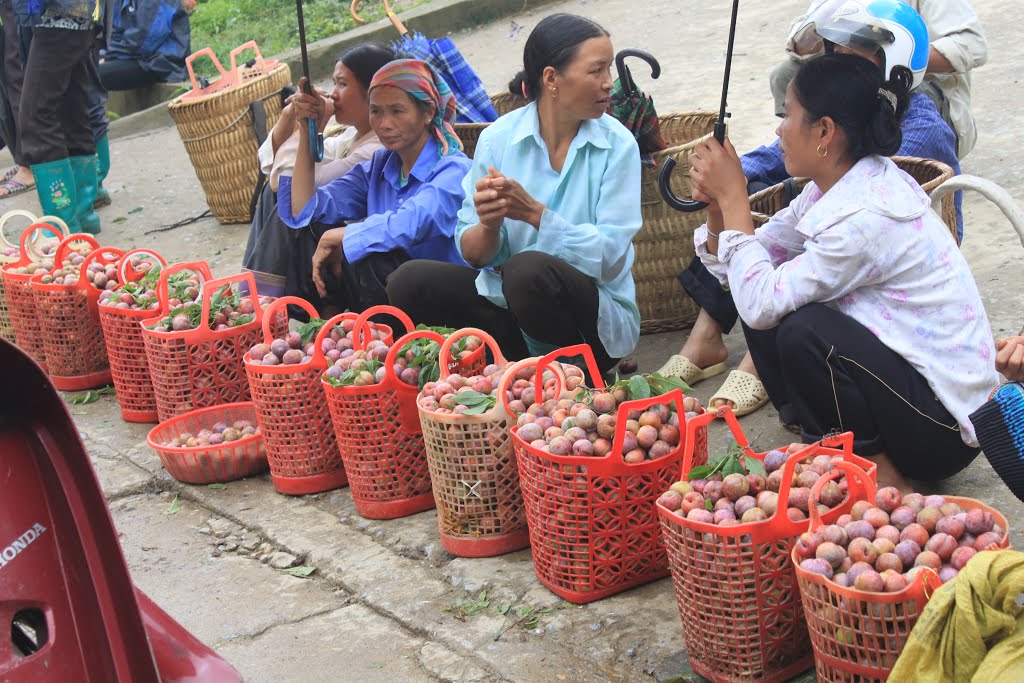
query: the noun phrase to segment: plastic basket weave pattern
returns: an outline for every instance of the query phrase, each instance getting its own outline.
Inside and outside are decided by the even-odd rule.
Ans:
[[[797,579],[813,650],[819,680],[861,683],[878,683],[887,680],[917,621],[935,590],[942,584],[934,571],[922,571],[904,590],[893,593],[876,593],[841,587],[822,576],[804,571],[794,557],[792,561]],[[1001,542],[994,547],[1007,548],[1009,529],[1006,518],[996,510],[970,498],[946,496],[946,500],[957,504],[964,510],[978,508],[991,512],[995,520],[1005,530]],[[827,523],[812,510],[810,528],[815,529]],[[812,501],[817,499],[817,494],[829,477],[822,477],[812,491]],[[863,476],[855,465],[844,468],[852,476]]]
[[[155,395],[150,374],[141,325],[142,321],[153,317],[159,310],[144,310],[122,309],[102,304],[99,308],[99,318],[103,331],[112,379],[123,419],[128,422],[149,423],[158,421]],[[118,263],[122,284],[133,276],[128,271],[129,260],[136,256],[145,255],[151,257],[162,266],[166,266],[166,261],[152,250],[140,249],[127,252]]]
[[[726,527],[691,521],[658,505],[662,532],[669,557],[674,589],[680,613],[688,655],[695,672],[717,683],[770,683],[787,680],[812,665],[810,642],[803,616],[790,553],[796,538],[808,528],[809,521],[795,522],[788,518],[786,506],[780,504],[776,515],[762,522]],[[870,463],[852,455],[852,435],[844,435],[843,450],[814,446],[794,454],[785,463],[778,499],[787,500],[796,464],[812,455],[842,453],[844,457],[869,467]],[[737,443],[750,456],[762,461],[765,453],[753,453],[732,412],[727,408],[697,417],[687,425],[687,431],[706,428],[714,419],[725,418]],[[865,485],[851,484],[849,497],[826,516],[832,520],[849,511],[855,501],[869,496]],[[694,465],[688,453],[682,469],[684,479]]]
[[[46,231],[52,231],[53,227],[49,224],[35,223],[22,233],[20,241],[20,258],[16,261],[0,267],[0,279],[3,283],[3,288],[12,330],[18,345],[42,367],[46,369],[46,360],[39,320],[35,310],[35,301],[29,283],[32,275],[13,272],[18,268],[25,267],[42,260],[42,255],[34,249],[35,241]],[[67,238],[66,225],[61,231],[62,237]]]
[[[271,366],[251,364],[249,354],[245,355],[245,369],[257,417],[264,439],[273,485],[278,492],[291,495],[301,495],[325,491],[348,485],[348,480],[338,447],[329,409],[319,381],[329,363],[322,351],[322,341],[334,326],[325,324],[315,342],[312,360],[304,364]],[[263,342],[269,344],[277,337],[268,326],[278,311],[286,312],[288,304],[302,307],[314,320],[320,316],[313,306],[301,298],[288,296],[277,299],[267,308],[263,322]],[[342,320],[355,320],[357,316],[351,312],[338,317]]]
[[[534,448],[518,436],[518,427],[511,428],[530,533],[535,570],[540,582],[558,596],[577,605],[595,601],[668,575],[668,560],[661,536],[654,502],[678,478],[686,444],[685,438],[673,452],[659,459],[633,464],[623,462],[621,452],[628,412],[659,404],[674,404],[681,420],[680,431],[694,440],[693,451],[706,457],[707,443],[706,429],[689,435],[684,423],[683,394],[677,390],[665,395],[619,404],[611,451],[603,457],[557,456]],[[579,346],[553,352],[538,361],[538,374],[560,356],[582,354],[597,385],[601,377],[589,347]]]
[[[122,250],[109,247],[100,247],[92,240],[93,249],[80,266],[79,279],[74,285],[41,283],[41,275],[34,276],[29,282],[36,305],[49,374],[56,388],[63,391],[78,391],[108,385],[112,380],[102,326],[99,319],[99,290],[89,283],[86,274],[90,263],[115,264],[123,254]],[[64,241],[56,254],[58,266],[69,248],[71,241],[86,241],[72,237]]]
[[[508,414],[500,403],[481,415],[450,415],[428,410],[417,404],[435,501],[442,544],[452,554],[462,557],[487,557],[500,555],[527,547],[530,543],[517,466],[508,431]],[[452,376],[451,348],[458,339],[470,335],[479,336],[491,350],[496,364],[503,367],[505,361],[494,339],[481,330],[467,328],[456,331],[444,341],[439,356],[441,382]],[[481,346],[480,361],[461,370],[458,374],[469,376],[482,372],[483,350]]]
[[[201,296],[203,311],[198,329],[176,332],[166,332],[153,329],[159,318],[142,322],[144,342],[157,404],[158,417],[162,423],[176,415],[200,408],[222,404],[250,401],[250,394],[243,359],[249,348],[262,340],[263,310],[253,294],[246,295],[253,299],[255,319],[249,323],[221,331],[210,330],[208,322],[212,294],[224,285],[248,284],[248,293],[257,292],[251,272],[207,281],[203,285]],[[158,291],[162,310],[167,308],[167,277],[174,267],[162,270]],[[287,315],[283,313],[275,316],[271,327],[283,336],[287,331]],[[205,268],[204,276],[210,272],[206,263],[175,264],[192,270]]]
[[[19,251],[9,257],[0,253],[0,266],[16,263],[25,255],[20,250],[20,243],[12,243],[7,237],[5,230],[7,223],[13,218],[24,218],[28,220],[30,225],[39,222],[34,215],[27,211],[17,209],[6,212],[0,217],[0,248],[5,247]],[[0,336],[12,342],[16,342],[7,303],[3,279],[0,277]],[[64,225],[63,234],[67,235],[67,226],[61,220],[60,224]]]
[[[392,372],[387,374],[383,383],[366,386],[334,386],[322,381],[339,447],[345,466],[356,510],[361,516],[371,519],[394,519],[411,515],[434,507],[428,467],[415,406],[415,387],[402,386]],[[410,332],[415,328],[411,320],[402,310],[389,306],[375,306],[364,311],[356,321],[354,332],[354,349],[363,349],[369,341],[369,317],[378,314],[387,314],[400,320]],[[389,327],[379,326],[387,342],[391,342],[393,334]],[[392,348],[389,354],[392,366],[398,349]]]
[[[151,430],[147,438],[148,445],[157,452],[165,469],[178,481],[191,484],[206,484],[227,482],[261,473],[267,469],[267,461],[264,450],[262,434],[257,434],[217,446],[182,448],[175,448],[164,445],[174,438],[186,432],[194,434],[204,428],[208,429],[217,422],[231,423],[237,420],[255,421],[255,411],[251,403],[244,402],[210,407],[182,414],[158,425]]]

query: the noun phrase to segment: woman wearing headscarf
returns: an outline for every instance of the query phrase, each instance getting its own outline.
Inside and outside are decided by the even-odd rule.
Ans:
[[[637,142],[620,122],[605,114],[613,85],[609,72],[615,54],[605,29],[583,17],[558,13],[539,22],[524,47],[524,70],[510,83],[510,91],[530,98],[531,103],[502,117],[482,132],[465,185],[466,197],[458,217],[455,242],[466,262],[482,270],[423,261],[406,263],[390,280],[388,291],[392,304],[404,309],[416,323],[480,327],[496,338],[507,358],[515,359],[582,342],[590,344],[602,373],[607,371],[623,356],[631,352],[638,341],[640,319],[631,272],[634,259],[632,239],[641,227],[641,168]]]
[[[458,211],[465,195],[461,184],[471,165],[451,124],[455,117],[455,100],[446,82],[421,60],[396,60],[379,69],[369,87],[370,124],[384,148],[343,176],[317,189],[313,161],[309,150],[307,129],[300,120],[319,116],[318,95],[307,95],[300,81],[301,96],[294,99],[300,134],[293,177],[282,175],[279,182],[279,216],[291,228],[307,229],[312,221],[340,226],[323,231],[313,257],[311,278],[319,294],[340,310],[358,311],[387,301],[385,286],[391,273],[410,258],[463,263],[453,240]]]

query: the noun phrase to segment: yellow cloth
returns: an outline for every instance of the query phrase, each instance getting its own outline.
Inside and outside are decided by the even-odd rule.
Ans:
[[[890,683],[1017,683],[1024,681],[1024,553],[1008,550],[981,552],[974,556],[956,578],[938,589],[920,617],[889,679]]]

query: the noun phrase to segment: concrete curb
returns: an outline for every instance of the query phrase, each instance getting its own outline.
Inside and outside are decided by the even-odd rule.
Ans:
[[[511,15],[554,2],[554,0],[434,0],[429,3],[401,13],[399,17],[408,29],[433,37],[471,28]],[[399,36],[390,21],[385,18],[309,44],[307,50],[311,75],[314,80],[328,76],[333,70],[338,55],[351,46],[365,42],[391,42]],[[145,133],[161,128],[174,125],[165,102],[147,109],[115,120],[110,124],[110,138],[116,139]],[[295,81],[301,73],[301,55],[297,48],[271,58],[288,63]]]

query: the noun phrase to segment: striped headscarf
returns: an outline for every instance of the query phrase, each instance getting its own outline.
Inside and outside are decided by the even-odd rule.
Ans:
[[[400,89],[418,100],[434,106],[433,131],[439,142],[439,157],[460,153],[463,146],[452,125],[456,115],[455,98],[445,80],[436,73],[429,64],[420,60],[402,59],[387,63],[373,76],[368,92],[379,86],[392,86]]]

